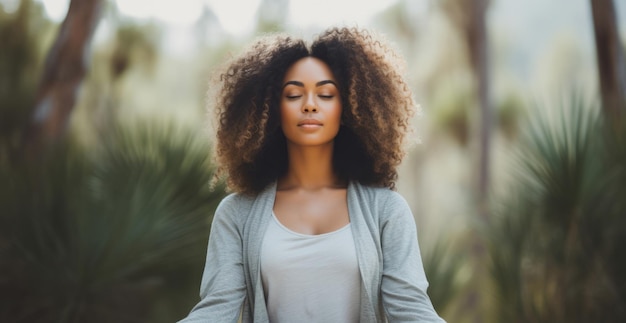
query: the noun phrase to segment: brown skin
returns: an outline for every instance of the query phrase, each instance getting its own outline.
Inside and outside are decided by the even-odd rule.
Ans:
[[[409,122],[415,108],[410,89],[403,76],[403,61],[381,35],[354,28],[331,28],[318,36],[309,46],[302,40],[283,35],[272,35],[260,38],[243,52],[229,61],[216,73],[209,89],[209,107],[213,108],[216,116],[216,138],[215,153],[217,168],[213,184],[224,178],[229,190],[254,197],[279,179],[285,178],[290,166],[290,158],[287,148],[287,139],[282,129],[280,108],[285,88],[285,74],[294,63],[305,57],[315,57],[328,65],[335,79],[342,105],[340,130],[334,139],[332,159],[333,171],[342,183],[357,182],[363,185],[393,188],[397,177],[396,168],[404,155],[403,142],[410,131]]]
[[[327,64],[315,57],[306,57],[299,60],[290,67],[285,74],[280,104],[281,127],[287,141],[288,167],[286,175],[278,179],[274,211],[275,215],[283,225],[296,232],[313,235],[331,232],[341,228],[349,223],[349,218],[346,197],[346,185],[337,178],[332,165],[334,139],[340,129],[342,108],[341,100],[334,76]]]

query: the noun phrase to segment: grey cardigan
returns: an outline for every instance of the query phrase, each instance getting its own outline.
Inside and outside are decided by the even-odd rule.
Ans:
[[[397,193],[386,188],[374,188],[351,181],[347,190],[347,200],[350,220],[362,280],[360,322],[444,322],[436,313],[426,292],[428,285],[420,255],[414,218],[405,200]],[[262,240],[270,220],[276,192],[276,183],[270,185],[256,197],[234,194],[227,196],[217,208],[210,232],[206,262],[200,290],[201,299],[186,318],[181,321],[185,323],[216,322],[237,322],[241,313],[243,322],[269,322],[260,273],[260,253]]]

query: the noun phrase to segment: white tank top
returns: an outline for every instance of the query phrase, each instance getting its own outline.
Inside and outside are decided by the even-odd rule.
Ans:
[[[301,322],[358,322],[360,309],[360,275],[353,237],[349,224],[338,230],[320,235],[308,235],[295,232],[282,225],[273,213],[272,219],[264,236],[261,253],[261,275],[270,323]]]

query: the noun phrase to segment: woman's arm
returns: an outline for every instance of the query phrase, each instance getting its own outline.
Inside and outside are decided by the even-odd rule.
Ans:
[[[383,253],[383,270],[381,286],[381,291],[384,309],[389,322],[445,322],[436,312],[427,294],[428,283],[424,271],[418,243],[415,221],[407,203],[398,193],[392,192],[381,214],[385,214],[381,224],[381,241]]]
[[[218,207],[215,213],[210,232],[205,266],[200,291],[201,300],[192,310],[188,316],[180,322],[184,323],[205,322],[237,322],[246,293],[246,285],[243,269],[242,242],[241,233],[237,224],[236,203],[234,194],[225,198]]]

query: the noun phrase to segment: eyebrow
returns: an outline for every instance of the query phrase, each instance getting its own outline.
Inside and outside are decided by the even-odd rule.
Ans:
[[[316,83],[316,87],[318,87],[327,84],[332,84],[336,87],[338,87],[336,83],[334,81],[330,80],[324,80]],[[283,86],[283,88],[287,86],[288,85],[296,85],[294,86],[304,87],[304,85],[302,82],[296,81],[287,81]]]

